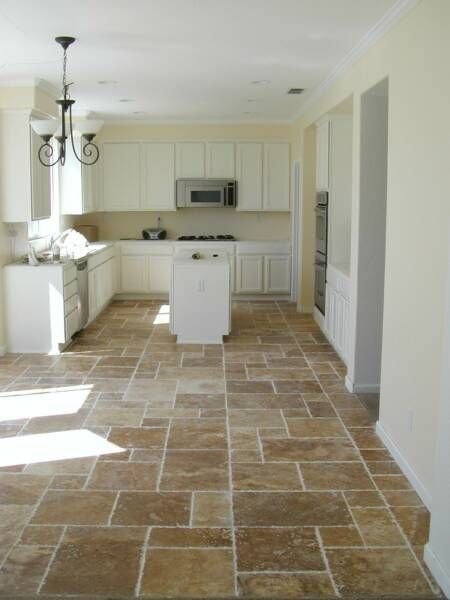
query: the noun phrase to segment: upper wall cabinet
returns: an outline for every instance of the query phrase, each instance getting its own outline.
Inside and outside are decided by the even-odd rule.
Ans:
[[[263,208],[268,211],[290,211],[290,148],[288,143],[282,142],[272,142],[264,144],[264,185]]]
[[[233,142],[209,142],[206,146],[206,167],[207,177],[212,178],[234,179],[235,175],[235,147]]]
[[[142,210],[152,210],[171,211],[176,209],[175,202],[175,144],[171,143],[158,142],[154,143],[146,142],[142,146],[142,189],[143,193],[142,202]]]
[[[176,178],[201,178],[205,177],[205,143],[200,141],[201,142],[178,142],[176,145]]]
[[[140,193],[141,186],[140,177],[141,173],[140,154],[141,150],[139,142],[105,142],[103,145],[103,207],[105,211],[131,211],[140,209]]]
[[[25,222],[51,217],[51,177],[52,169],[44,166],[39,161],[37,153],[42,141],[40,137],[31,129],[30,124],[31,112],[18,110],[20,111],[0,111],[0,191],[2,210],[2,221],[7,222]]]
[[[237,144],[237,158],[238,200],[237,209],[241,211],[290,211],[290,147],[288,142],[274,142],[262,143],[246,142]]]
[[[93,165],[82,165],[76,158],[73,152],[72,145],[68,142],[65,166],[59,168],[59,174],[61,205],[61,214],[76,215],[88,213],[96,211],[98,206],[97,197],[97,181],[99,165],[98,162]],[[74,142],[78,156],[81,156],[81,137],[75,137]]]
[[[263,143],[258,143],[249,142],[247,143],[237,143],[237,163],[236,174],[238,182],[238,197],[237,210],[244,211],[259,211],[263,210],[262,196],[263,188]]]
[[[329,139],[330,121],[327,119],[317,124],[316,147],[316,187],[317,191],[328,191],[329,185]]]

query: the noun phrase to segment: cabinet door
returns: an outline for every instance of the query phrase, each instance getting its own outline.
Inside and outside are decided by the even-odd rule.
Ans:
[[[180,142],[176,144],[176,170],[177,178],[201,178],[205,177],[205,146],[204,142]]]
[[[316,190],[321,191],[328,190],[329,184],[329,121],[326,121],[318,125],[316,135]]]
[[[336,336],[336,299],[337,293],[330,285],[326,285],[326,297],[325,320],[325,328],[331,342],[334,343]]]
[[[291,261],[290,256],[278,255],[264,256],[265,269],[264,288],[265,293],[290,293],[291,273]]]
[[[263,168],[263,145],[260,143],[241,143],[237,145],[237,173],[238,187],[237,210],[244,211],[257,211],[262,210],[263,205],[262,196],[263,184],[262,180]]]
[[[140,145],[136,142],[129,142],[118,143],[109,142],[103,144],[103,194],[104,210],[109,211],[128,211],[140,209]]]
[[[142,147],[142,168],[143,210],[159,210],[170,211],[175,210],[175,145],[172,143],[144,143]]]
[[[148,265],[147,256],[130,256],[121,256],[121,292],[137,292],[144,293],[148,292]]]
[[[149,277],[149,291],[153,293],[168,293],[170,288],[170,287],[172,256],[149,256],[149,271],[148,269]]]
[[[96,179],[98,171],[98,164],[88,166],[82,165],[81,170],[82,201],[82,213],[88,213],[93,212],[97,209],[96,186]]]
[[[235,258],[237,259],[236,288],[237,293],[264,293],[263,276],[263,256],[257,255],[239,255]]]
[[[38,158],[38,150],[42,143],[41,138],[30,127],[31,145],[30,143],[31,155],[31,216],[33,220],[48,218],[51,216],[51,178],[52,168],[46,167],[41,164]]]
[[[288,143],[282,142],[272,142],[264,144],[264,197],[263,208],[267,211],[290,211],[290,147]]]
[[[88,272],[88,283],[89,317],[90,321],[96,313],[99,307],[98,301],[97,290],[97,269],[94,269]]]
[[[207,177],[214,178],[235,178],[235,157],[234,142],[212,142],[207,144]]]

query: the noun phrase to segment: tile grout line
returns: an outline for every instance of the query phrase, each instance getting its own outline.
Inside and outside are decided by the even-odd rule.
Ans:
[[[138,574],[135,586],[134,594],[137,598],[140,594],[140,591],[142,583],[142,578],[143,578],[146,561],[148,545],[152,529],[152,526],[146,528],[146,531],[141,549]]]
[[[231,522],[230,525],[232,540],[233,575],[234,587],[234,595],[239,596],[238,581],[238,568],[237,561],[236,536],[234,518],[233,480],[232,464],[231,430],[230,426],[228,402],[228,393],[227,382],[225,378],[225,352],[223,355],[223,359],[225,398],[226,426],[228,453],[228,480],[229,498],[230,508],[229,506]],[[248,374],[246,369],[247,378]]]
[[[320,551],[321,555],[325,565],[326,571],[328,575],[335,593],[337,597],[341,597],[341,594],[337,585],[335,581],[331,570],[329,565],[328,558],[326,554],[322,538],[320,532],[319,525],[314,528]]]
[[[64,526],[57,543],[54,548],[54,550],[51,556],[48,564],[45,570],[36,592],[37,595],[39,595],[45,583],[51,568],[56,557],[56,555],[61,545],[63,539],[66,533],[68,526]]]

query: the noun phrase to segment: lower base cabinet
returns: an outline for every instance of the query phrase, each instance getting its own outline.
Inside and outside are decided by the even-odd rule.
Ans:
[[[348,343],[349,337],[348,333],[349,325],[349,300],[345,297],[331,285],[327,284],[326,291],[325,329],[330,341],[345,362],[348,357]]]
[[[241,294],[286,294],[290,293],[291,285],[291,259],[289,255],[237,255],[236,260],[236,293]]]
[[[95,318],[104,307],[108,304],[115,292],[114,278],[115,262],[114,258],[111,258],[92,269],[88,273],[89,301],[89,321]]]
[[[120,292],[125,293],[160,294],[168,294],[170,288],[172,253],[158,254],[154,253],[140,254],[135,253],[140,251],[134,245],[129,248],[122,248],[122,254],[120,262],[121,279]]]

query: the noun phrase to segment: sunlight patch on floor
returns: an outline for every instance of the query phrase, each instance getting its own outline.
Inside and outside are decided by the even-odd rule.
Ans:
[[[81,407],[86,400],[93,386],[91,385],[79,385],[75,386],[67,386],[56,388],[42,388],[0,393],[0,421],[5,421],[30,418],[69,414],[76,413]]]
[[[164,324],[169,324],[170,320],[170,305],[166,304],[161,306],[159,311],[153,322],[153,324],[157,325]]]
[[[71,430],[6,438],[0,440],[0,467],[72,459],[124,452],[124,449],[87,430]]]

